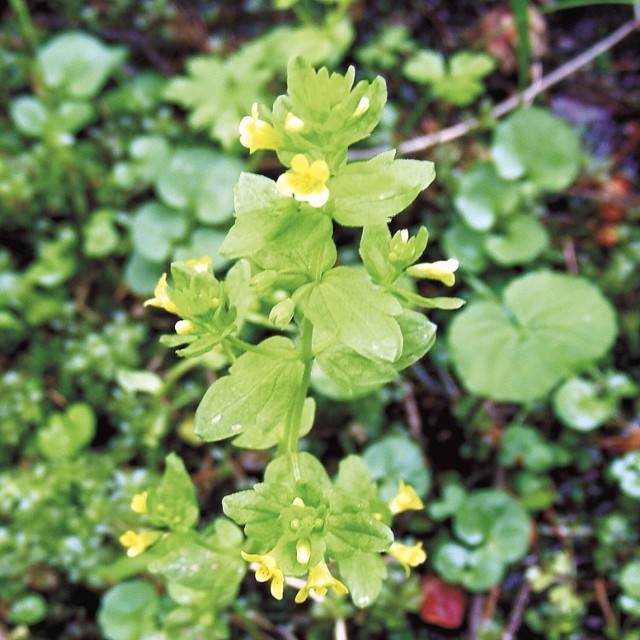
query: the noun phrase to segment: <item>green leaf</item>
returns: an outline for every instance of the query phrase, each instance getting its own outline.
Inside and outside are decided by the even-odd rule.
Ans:
[[[308,285],[295,293],[294,299],[302,312],[314,326],[313,342],[315,350],[335,339],[367,358],[393,362],[399,357],[402,351],[402,334],[399,326],[394,317],[402,312],[402,308],[394,296],[376,289],[369,281],[366,272],[348,267],[337,267],[325,273],[320,283]]]
[[[85,225],[83,231],[84,235],[83,242],[83,252],[89,257],[99,258],[112,254],[118,249],[120,242],[120,237],[115,224],[115,220],[117,213],[114,209],[101,208],[94,211]]]
[[[377,500],[377,488],[371,477],[371,473],[369,468],[365,461],[359,456],[354,455],[350,455],[340,461],[338,474],[335,485],[347,493],[351,493],[363,499],[372,500]]]
[[[107,640],[141,640],[157,631],[156,616],[159,609],[159,597],[150,583],[140,580],[134,580],[119,584],[109,589],[102,598],[97,616],[101,632]]]
[[[434,344],[436,339],[437,326],[426,318],[423,314],[413,311],[405,309],[402,314],[396,317],[397,322],[400,327],[403,337],[403,349],[399,359],[393,363],[395,368],[399,371],[409,366],[417,361],[424,356]]]
[[[460,264],[460,268],[473,273],[480,273],[485,270],[488,265],[488,260],[485,251],[485,244],[486,234],[475,232],[463,224],[455,223],[447,229],[444,235],[444,245],[447,256],[457,259]]]
[[[136,171],[137,177],[146,183],[151,183],[155,181],[165,168],[171,157],[171,149],[166,139],[160,136],[139,136],[132,141],[129,148],[129,153]]]
[[[468,227],[477,231],[485,231],[493,227],[498,217],[506,216],[513,213],[520,198],[520,190],[517,184],[503,180],[497,173],[492,164],[487,162],[479,162],[469,171],[463,174],[459,181],[454,202],[456,209]]]
[[[289,63],[287,73],[287,94],[276,99],[273,110],[274,125],[283,138],[283,143],[278,149],[278,158],[288,167],[292,157],[302,149],[315,157],[323,158],[333,171],[346,160],[347,147],[368,136],[379,121],[387,97],[385,81],[378,76],[372,83],[360,80],[354,88],[355,70],[351,66],[344,75],[329,72],[326,67],[316,71],[302,57],[293,57]],[[303,133],[290,133],[285,125],[287,113],[293,113],[306,124]],[[363,113],[355,115],[363,99],[368,100],[368,108]]]
[[[321,351],[317,356],[316,363],[319,370],[314,370],[314,383],[318,383],[320,391],[331,397],[343,399],[351,399],[361,397],[371,392],[397,377],[397,370],[395,365],[376,359],[365,357],[341,343],[335,343]],[[322,383],[322,373],[327,377],[329,385]]]
[[[564,383],[554,394],[553,405],[555,413],[565,425],[579,431],[585,432],[593,430],[602,425],[612,414],[617,406],[614,399],[606,395],[602,395],[596,383],[579,378],[572,378]]]
[[[152,294],[155,286],[165,267],[165,263],[148,259],[140,253],[134,251],[130,256],[126,264],[124,273],[126,282],[133,293],[143,297]]]
[[[503,562],[510,562],[522,558],[528,549],[531,527],[527,513],[517,500],[504,491],[497,489],[476,490],[469,495],[456,514],[454,520],[454,530],[457,536],[470,546],[484,546],[493,556]]]
[[[561,191],[570,185],[576,178],[580,167],[582,153],[577,132],[562,119],[541,108],[527,107],[520,109],[507,119],[497,125],[492,146],[493,160],[500,175],[507,180],[523,178],[529,181],[535,189],[542,191]]]
[[[40,100],[32,96],[17,96],[10,102],[9,111],[12,120],[17,129],[24,134],[35,137],[41,137],[44,133],[49,114]]]
[[[64,101],[58,108],[56,115],[57,125],[64,131],[70,133],[75,133],[92,121],[96,114],[94,107],[90,103],[83,101]]]
[[[179,149],[175,152],[156,180],[156,188],[161,199],[170,206],[193,211],[201,222],[212,224],[218,224],[226,221],[231,217],[233,210],[232,189],[243,167],[242,163],[234,158],[216,153],[205,148],[195,147]]]
[[[420,50],[413,55],[403,66],[403,74],[411,81],[423,84],[431,84],[440,81],[445,75],[445,64],[444,57],[439,52],[430,50]]]
[[[147,514],[150,520],[160,526],[167,526],[174,530],[184,531],[192,527],[199,519],[199,509],[195,493],[195,489],[182,461],[177,455],[172,453],[167,456],[165,460],[166,467],[160,484],[149,489],[147,500]]]
[[[40,429],[37,435],[37,446],[40,453],[49,459],[69,459],[75,456],[91,442],[96,432],[96,419],[95,414],[91,406],[82,401],[69,405],[64,414],[53,414],[49,419],[46,427]]]
[[[506,266],[525,264],[534,260],[540,253],[546,249],[549,243],[549,236],[545,227],[534,217],[527,215],[520,215],[509,219],[506,223],[504,234],[493,234],[488,236],[485,242],[486,252],[499,264]]]
[[[222,598],[230,603],[235,598],[240,583],[245,574],[246,565],[241,558],[239,553],[232,555],[216,552],[203,546],[197,539],[181,545],[170,551],[161,558],[150,563],[149,570],[162,576],[168,581],[198,591],[204,591],[212,595],[216,594],[216,601]]]
[[[371,553],[365,553],[357,551],[350,556],[339,558],[338,565],[340,576],[344,581],[349,590],[351,598],[356,606],[362,608],[368,607],[376,601],[380,593],[383,581],[387,578],[387,570],[383,559],[379,554]]]
[[[134,393],[139,392],[146,393],[150,395],[156,395],[162,388],[162,379],[156,374],[150,371],[144,370],[131,370],[120,368],[116,373],[116,379],[118,383],[123,389],[129,393]]]
[[[292,198],[283,196],[276,191],[274,181],[259,175],[242,173],[236,186],[235,195],[236,219],[220,250],[226,256],[232,258],[249,257],[262,268],[302,275],[305,279],[318,277],[335,263],[337,253],[332,238],[333,230],[330,219],[312,208],[298,203]]]
[[[454,318],[448,337],[449,348],[455,365],[465,386],[473,393],[503,401],[527,402],[544,396],[554,385],[578,368],[603,356],[613,343],[617,332],[613,308],[594,286],[582,278],[570,275],[541,272],[520,277],[512,281],[504,291],[504,304],[493,302],[474,302]]]
[[[327,519],[326,545],[328,554],[335,557],[351,556],[355,551],[368,552],[382,552],[387,550],[393,541],[393,533],[387,526],[368,513],[362,511],[358,513],[341,512],[337,513],[332,509]]]
[[[159,262],[165,261],[171,253],[172,245],[186,232],[186,220],[180,213],[155,201],[148,201],[138,208],[131,221],[131,237],[136,250],[139,254],[150,261]]]
[[[333,216],[337,222],[345,226],[358,226],[386,224],[390,219],[409,205],[435,178],[435,171],[433,163],[427,161],[409,160],[394,160],[395,151],[387,151],[367,161],[350,163],[342,167],[338,173],[328,184],[333,201]]]
[[[265,340],[252,351],[244,353],[232,365],[227,376],[220,378],[209,388],[196,412],[195,423],[195,433],[205,441],[214,441],[235,436],[234,444],[254,448],[266,448],[280,442],[285,426],[291,418],[292,409],[302,392],[301,386],[304,367],[302,360],[297,358],[293,343],[287,338],[276,336]]]
[[[332,485],[331,481],[322,463],[314,456],[306,452],[298,452],[297,457],[297,468],[294,469],[292,458],[288,455],[280,456],[271,461],[264,472],[264,483],[286,487],[293,491],[295,487],[297,474],[299,482],[305,482],[313,485],[324,492],[330,492]]]
[[[426,465],[421,448],[414,442],[407,437],[399,436],[389,436],[367,447],[362,456],[371,471],[372,478],[381,483],[380,492],[381,497],[388,500],[394,497],[397,492],[401,480],[411,485],[419,496],[425,496],[431,486],[431,475],[429,469]]]
[[[503,433],[500,444],[499,459],[501,464],[507,467],[521,466],[537,473],[546,473],[555,467],[567,464],[570,459],[570,454],[558,444],[547,441],[536,428],[516,423],[508,426]]]
[[[67,96],[75,98],[92,98],[97,94],[113,71],[124,62],[126,51],[123,47],[108,47],[92,36],[79,32],[66,32],[56,37],[40,50],[38,57],[45,84],[50,88],[63,90]]]

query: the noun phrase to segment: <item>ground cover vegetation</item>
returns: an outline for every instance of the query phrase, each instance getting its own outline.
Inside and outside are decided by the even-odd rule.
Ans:
[[[640,603],[640,197],[637,180],[640,152],[639,9],[630,2],[360,2],[356,0],[283,0],[228,3],[119,0],[111,3],[10,0],[0,30],[0,366],[0,640],[207,640],[216,638],[639,639]]]

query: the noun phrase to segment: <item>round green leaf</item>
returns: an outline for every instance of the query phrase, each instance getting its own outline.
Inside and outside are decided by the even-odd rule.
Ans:
[[[382,481],[380,492],[382,499],[390,499],[397,493],[400,479],[411,485],[420,496],[424,496],[429,490],[431,479],[430,472],[424,461],[421,448],[407,437],[397,436],[390,436],[368,447],[363,453],[363,458],[371,471],[372,478],[377,481]]]
[[[610,304],[592,284],[577,276],[547,272],[540,272],[523,276],[511,282],[504,292],[504,304],[483,301],[470,304],[455,317],[448,335],[448,342],[453,361],[464,385],[473,393],[503,401],[527,402],[542,397],[554,386],[576,368],[602,357],[612,345],[617,332],[614,311]]]
[[[156,187],[160,196],[165,203],[176,208],[193,210],[201,222],[210,223],[219,223],[227,221],[233,214],[233,188],[244,166],[239,160],[219,154],[204,148],[179,149],[173,156],[156,181]]]
[[[164,262],[158,262],[147,259],[139,253],[135,252],[130,257],[125,267],[125,279],[132,292],[137,295],[143,296],[150,295],[153,291],[165,267]]]
[[[454,531],[459,538],[471,546],[483,546],[496,558],[503,562],[514,561],[524,556],[529,545],[530,527],[529,519],[526,512],[519,502],[506,492],[498,489],[478,490],[468,496],[456,514],[454,522]]]
[[[71,98],[90,98],[96,95],[114,69],[124,61],[127,52],[121,47],[108,47],[92,36],[79,32],[66,32],[54,39],[42,48],[38,56],[45,84],[51,88],[60,88]]]
[[[610,473],[618,482],[623,493],[633,498],[640,499],[640,451],[632,451],[613,461],[610,466]]]
[[[564,383],[555,393],[553,401],[554,410],[556,414],[564,424],[579,431],[590,431],[602,425],[610,416],[615,408],[615,401],[609,397],[600,395],[598,385],[593,382],[579,378],[574,378]]]
[[[485,244],[486,251],[497,262],[502,265],[508,266],[528,263],[536,258],[548,245],[549,237],[545,227],[534,217],[527,215],[522,215],[510,219],[506,224],[504,234],[493,234],[487,237]]]
[[[461,269],[464,269],[473,273],[480,273],[485,270],[488,264],[488,259],[484,247],[486,235],[481,233],[469,229],[465,224],[455,223],[445,232],[444,239],[444,245],[447,256],[455,258],[459,261]]]
[[[533,107],[527,107],[520,109],[496,127],[492,148],[493,160],[500,175],[507,180],[523,178],[530,182],[536,189],[544,191],[559,191],[570,185],[577,176],[581,160],[581,149],[578,134],[567,122],[544,109]]]
[[[100,258],[115,252],[119,246],[120,240],[115,224],[116,210],[104,208],[94,211],[84,228],[83,249],[86,256]]]
[[[620,584],[626,594],[636,599],[640,599],[640,561],[632,561],[625,566],[620,575]]]
[[[145,637],[156,629],[154,622],[159,606],[159,598],[152,586],[148,583],[141,580],[136,580],[116,585],[107,591],[102,599],[98,613],[98,620],[102,634],[108,640],[137,640]]]
[[[511,214],[517,205],[520,195],[520,190],[515,183],[505,181],[497,173],[493,165],[489,163],[482,162],[477,164],[469,171],[461,176],[454,202],[456,209],[468,226],[472,229],[479,231],[485,231],[493,227],[497,217]]]
[[[65,101],[58,109],[56,115],[59,126],[64,132],[75,133],[89,123],[94,118],[96,111],[90,103],[83,101]]]
[[[47,603],[42,595],[35,593],[31,593],[18,597],[11,605],[7,618],[10,623],[20,625],[32,625],[38,623],[46,617],[47,613]]]
[[[40,453],[49,459],[71,458],[81,451],[94,437],[96,429],[96,417],[90,405],[82,402],[77,402],[69,406],[64,414],[55,414],[50,417],[46,427],[40,429],[37,435],[37,446]]]
[[[136,212],[131,223],[131,235],[136,251],[149,260],[160,262],[165,261],[170,255],[173,243],[184,234],[186,227],[186,222],[182,214],[157,202],[151,201],[142,205]]]
[[[48,117],[48,113],[43,105],[37,98],[30,96],[20,96],[11,101],[9,108],[9,113],[14,124],[20,132],[33,137],[39,137],[43,134]]]

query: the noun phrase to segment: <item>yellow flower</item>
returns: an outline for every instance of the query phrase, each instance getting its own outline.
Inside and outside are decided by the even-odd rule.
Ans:
[[[425,562],[427,557],[426,553],[423,549],[423,543],[419,542],[413,545],[406,545],[394,542],[389,549],[388,553],[400,562],[403,566],[407,575],[409,575],[411,567],[415,567]]]
[[[241,550],[241,555],[246,562],[259,563],[259,567],[256,570],[255,577],[258,582],[264,582],[271,580],[270,590],[273,597],[279,600],[283,599],[284,577],[283,573],[278,566],[277,561],[273,555],[269,554],[260,555],[258,554],[248,554]]]
[[[284,125],[287,130],[295,132],[298,132],[304,129],[305,124],[303,120],[296,116],[292,113],[288,113],[285,119]]]
[[[268,149],[275,150],[279,143],[279,137],[272,125],[258,118],[258,107],[257,103],[253,103],[251,110],[251,116],[247,116],[243,117],[239,124],[240,142],[242,145],[249,149],[251,154],[260,149]]]
[[[310,570],[305,586],[301,588],[295,597],[295,603],[301,603],[306,601],[311,590],[318,596],[325,596],[329,588],[332,588],[336,593],[343,594],[349,593],[347,587],[341,582],[332,576],[325,562],[321,562]]]
[[[422,501],[411,486],[406,484],[401,480],[399,484],[399,489],[397,494],[389,503],[389,507],[392,514],[397,514],[409,510],[420,510],[424,508],[424,505]]]
[[[304,154],[297,154],[292,158],[291,169],[279,177],[276,183],[276,190],[285,195],[293,195],[298,201],[307,202],[313,207],[322,207],[327,201],[329,197],[329,190],[326,184],[330,175],[329,168],[325,160],[317,160],[310,164]]]
[[[213,265],[213,261],[212,256],[208,255],[200,258],[187,260],[186,264],[194,269],[197,273],[203,273],[207,271]]]
[[[175,330],[176,334],[181,335],[187,335],[193,333],[195,328],[194,324],[188,320],[179,320],[175,325]]]
[[[132,558],[140,554],[157,541],[161,535],[160,531],[144,530],[138,533],[131,530],[129,530],[120,536],[119,540],[121,544],[127,548],[127,555]]]
[[[414,277],[431,279],[440,281],[448,286],[452,286],[455,282],[455,272],[459,266],[459,262],[455,259],[449,259],[428,263],[422,263],[411,266],[406,271],[407,274]]]
[[[167,274],[163,273],[158,282],[154,290],[154,297],[145,301],[143,306],[152,306],[164,309],[169,313],[178,314],[178,310],[174,303],[169,298],[167,294]]]
[[[135,512],[141,514],[145,514],[147,511],[147,500],[148,492],[144,491],[133,496],[130,504],[130,508]]]

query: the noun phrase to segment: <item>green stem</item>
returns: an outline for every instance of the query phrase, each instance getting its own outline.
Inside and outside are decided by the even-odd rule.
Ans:
[[[27,4],[24,0],[9,0],[10,5],[17,18],[19,26],[22,36],[30,50],[31,54],[36,55],[38,46],[36,32],[29,11]]]
[[[295,480],[299,481],[301,477],[298,459],[298,444],[304,406],[310,383],[310,379],[313,362],[312,340],[313,336],[313,326],[308,320],[304,319],[300,326],[301,338],[299,354],[304,364],[304,369],[298,395],[290,414],[279,448],[279,454],[290,456]]]
[[[158,395],[160,397],[164,397],[173,384],[181,377],[193,368],[199,365],[200,361],[196,358],[180,361],[171,368],[165,376],[164,381]]]

